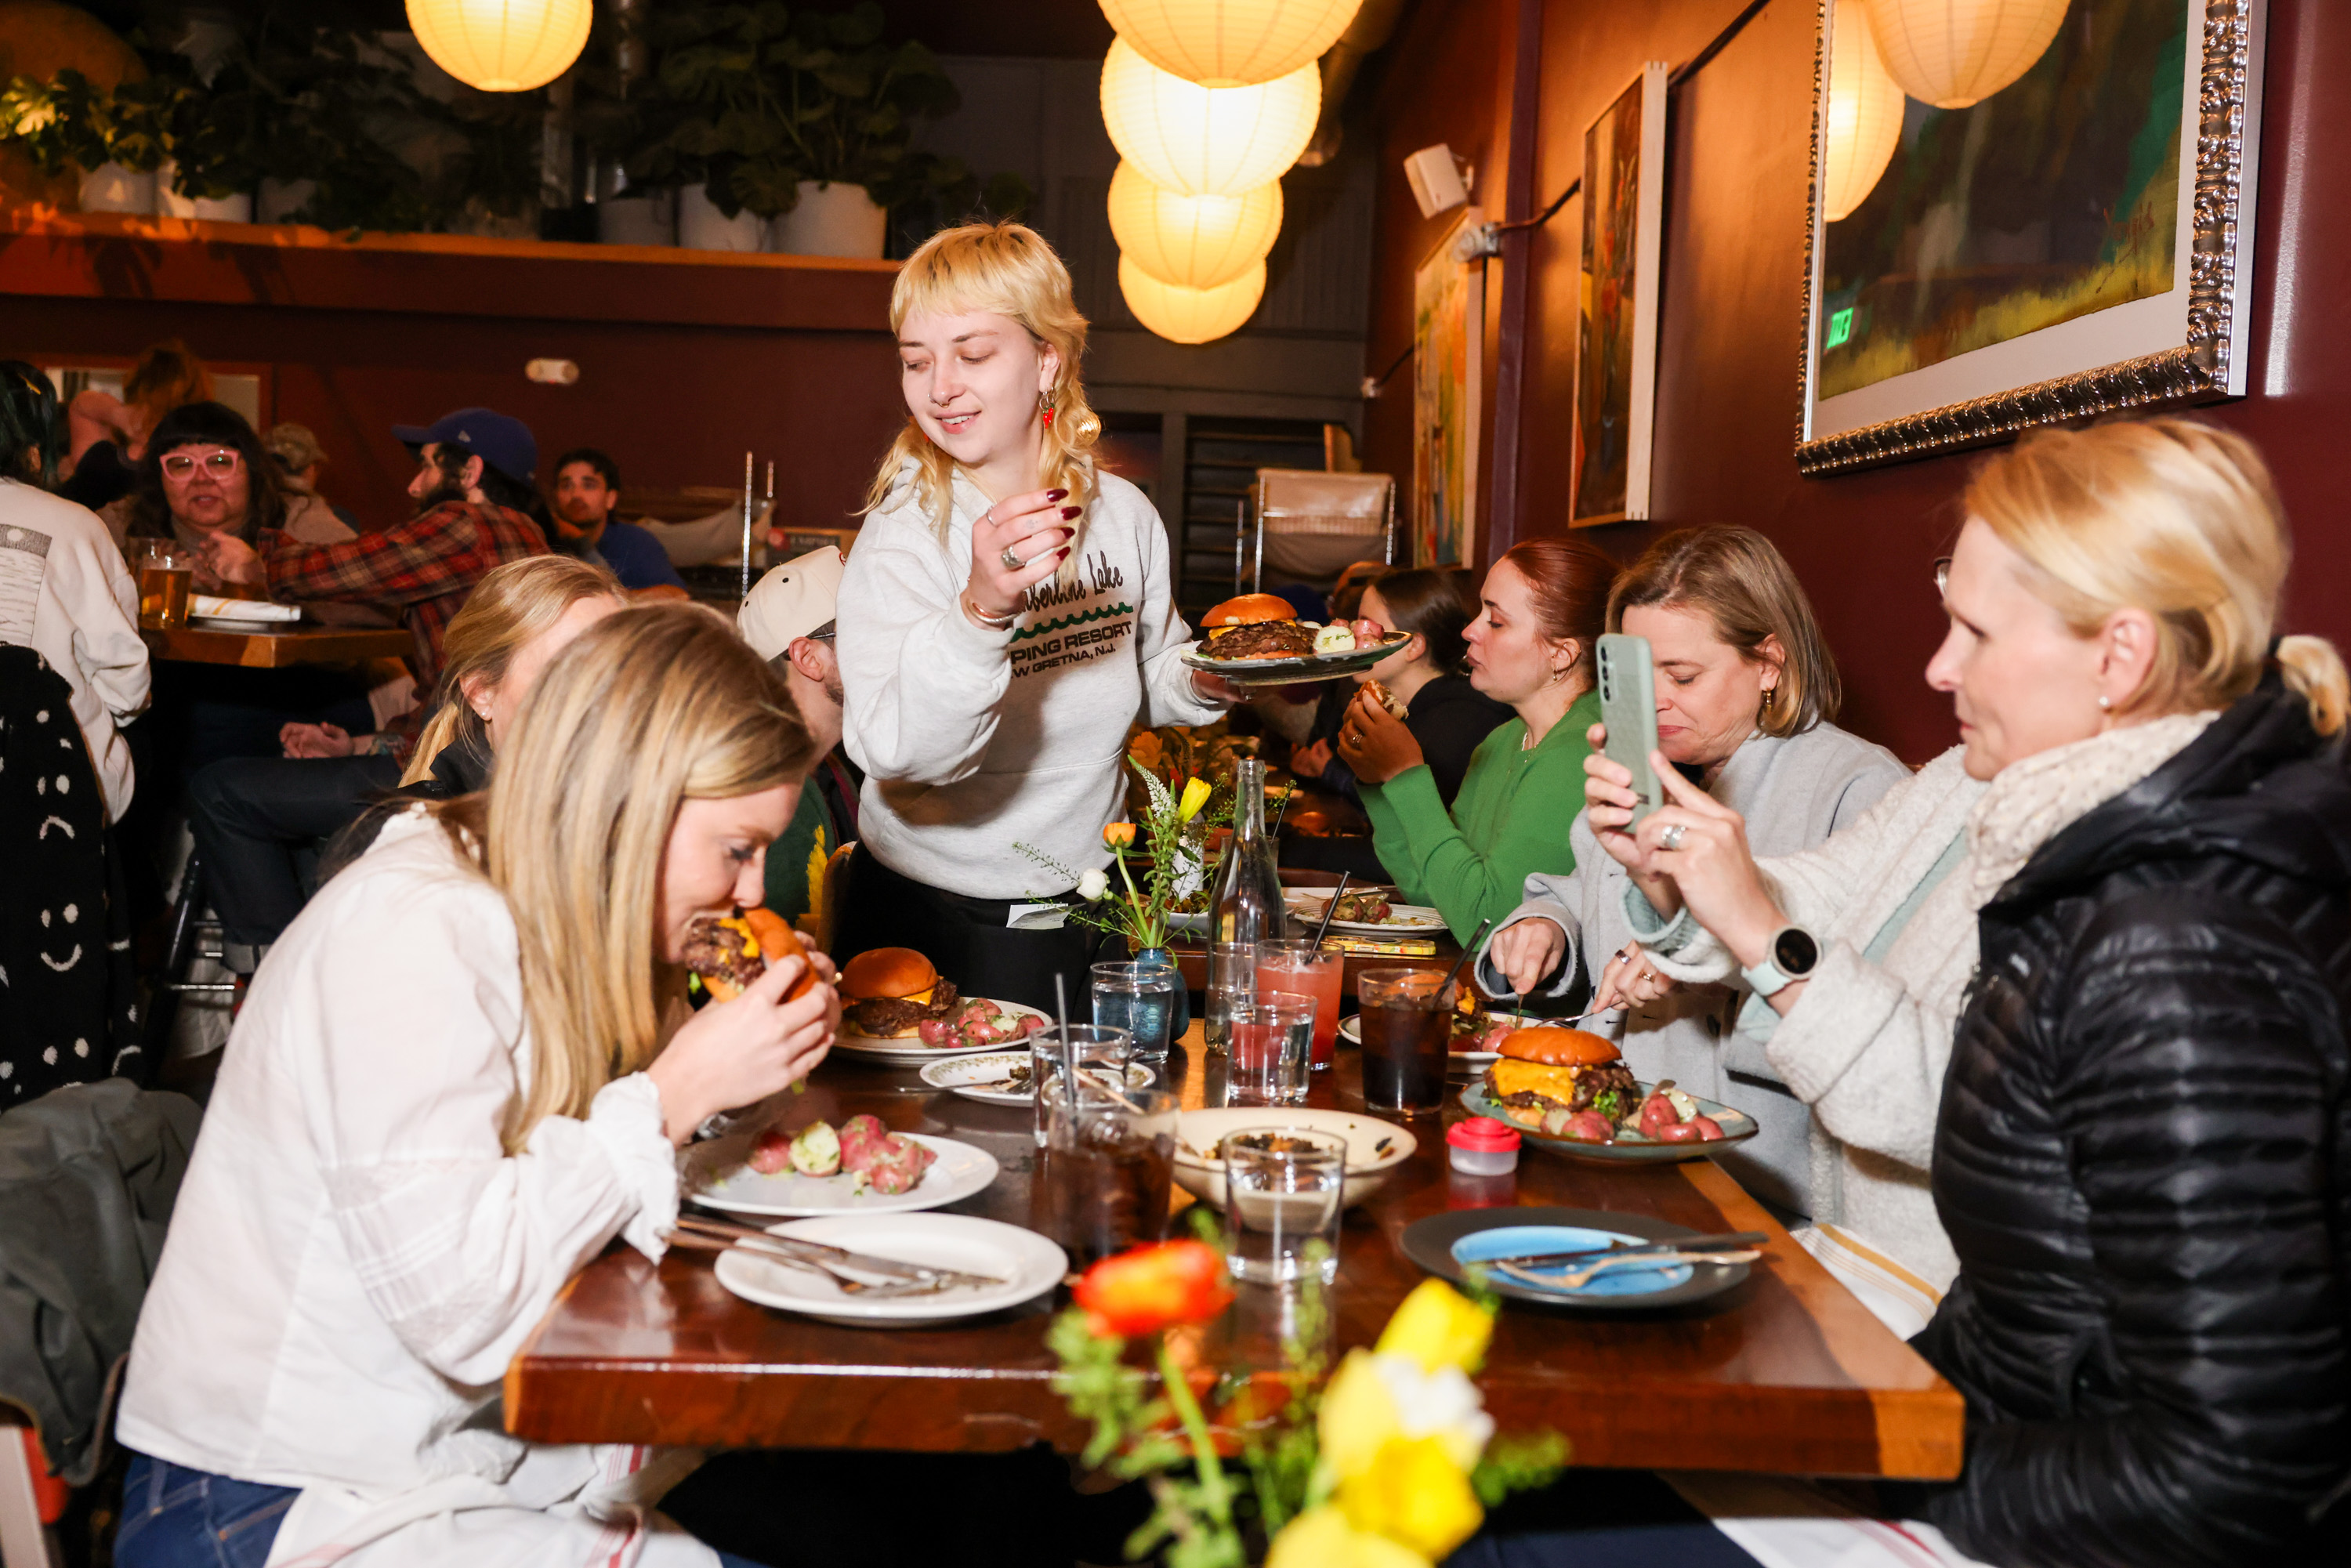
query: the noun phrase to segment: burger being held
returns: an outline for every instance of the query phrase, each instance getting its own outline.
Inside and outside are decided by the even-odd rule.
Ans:
[[[757,905],[730,917],[707,915],[696,917],[689,925],[683,957],[684,965],[716,1002],[733,1000],[763,975],[770,963],[789,957],[806,957],[806,949],[791,925],[773,911]],[[784,1000],[799,999],[817,983],[813,965],[787,989]]]
[[[1614,1124],[1638,1110],[1640,1092],[1616,1045],[1601,1036],[1580,1029],[1535,1027],[1513,1030],[1498,1043],[1501,1057],[1486,1070],[1484,1090],[1504,1116],[1548,1134],[1604,1144],[1613,1138]]]
[[[1294,608],[1279,595],[1254,592],[1228,600],[1207,612],[1201,621],[1207,638],[1202,651],[1208,657],[1221,659],[1262,659],[1304,657],[1315,653],[1315,629],[1299,621]]]
[[[838,987],[843,1006],[842,1030],[873,1039],[914,1038],[925,1021],[946,1019],[956,1011],[959,1001],[954,984],[941,977],[929,959],[915,950],[900,946],[871,949],[852,958],[841,970]]]

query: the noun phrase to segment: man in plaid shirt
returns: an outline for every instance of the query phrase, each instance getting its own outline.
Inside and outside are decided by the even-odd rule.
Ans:
[[[272,599],[343,601],[374,605],[399,615],[414,637],[413,673],[428,710],[441,673],[443,631],[483,575],[504,561],[549,552],[546,537],[525,510],[534,505],[535,438],[523,423],[480,407],[455,411],[427,427],[396,426],[393,434],[418,455],[419,468],[408,489],[420,509],[408,521],[335,545],[311,547],[275,529],[262,532],[258,550],[225,533],[209,537],[199,549],[201,567],[223,580],[265,586]]]

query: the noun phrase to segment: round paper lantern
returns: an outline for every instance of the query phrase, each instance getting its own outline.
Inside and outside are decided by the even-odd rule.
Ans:
[[[1865,0],[1883,64],[1906,93],[1944,110],[1971,106],[2015,81],[2037,62],[2053,38],[2066,14],[2069,0]]]
[[[1119,269],[1120,289],[1131,310],[1145,328],[1160,337],[1184,344],[1204,343],[1229,334],[1246,322],[1261,299],[1267,279],[1263,261],[1254,262],[1238,277],[1212,288],[1189,288],[1165,283],[1144,271],[1132,257],[1122,256]]]
[[[1344,32],[1360,8],[1361,0],[1101,0],[1102,9],[1118,35],[1152,64],[1186,80],[1214,89],[1255,85],[1273,80],[1319,58]]]
[[[592,15],[591,0],[406,0],[407,15],[421,47],[436,65],[462,82],[484,91],[523,91],[541,86],[561,74],[578,58],[588,38]]]
[[[1252,87],[1207,89],[1160,70],[1122,39],[1113,42],[1104,64],[1101,97],[1104,122],[1117,151],[1153,183],[1181,195],[1238,195],[1274,180],[1293,164],[1311,139],[1321,110],[1320,71],[1311,62],[1272,82]]]
[[[1131,164],[1122,162],[1113,178],[1107,204],[1110,225],[1119,247],[1151,277],[1180,287],[1206,289],[1234,280],[1267,256],[1280,232],[1283,210],[1280,184],[1276,180],[1236,196],[1183,196],[1152,183]]]
[[[1822,198],[1826,222],[1839,222],[1858,207],[1879,180],[1900,140],[1906,98],[1881,61],[1865,11],[1858,0],[1835,0],[1833,20],[1828,111]]]

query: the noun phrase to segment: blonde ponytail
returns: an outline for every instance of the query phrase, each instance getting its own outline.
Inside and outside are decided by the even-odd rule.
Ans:
[[[2344,730],[2347,707],[2351,707],[2351,681],[2342,657],[2332,643],[2316,635],[2298,634],[2282,638],[2275,654],[2286,686],[2304,700],[2314,729],[2321,736],[2332,737]]]
[[[1041,425],[1040,476],[1043,486],[1067,489],[1072,505],[1087,507],[1096,488],[1094,450],[1102,424],[1087,400],[1080,372],[1089,326],[1075,306],[1069,273],[1043,237],[1019,223],[967,224],[935,234],[905,260],[893,286],[889,319],[894,335],[913,315],[988,312],[1010,319],[1059,355],[1060,375],[1040,404]],[[943,547],[951,528],[956,461],[927,437],[911,413],[873,476],[862,510],[867,515],[891,507],[911,463],[915,500]],[[1082,514],[1056,580],[1065,586],[1075,581],[1091,512]]]
[[[484,575],[443,633],[444,665],[438,685],[440,703],[422,732],[399,783],[402,789],[429,778],[439,753],[454,744],[487,745],[483,720],[467,701],[463,684],[469,680],[493,689],[503,680],[518,649],[550,628],[578,601],[604,596],[625,603],[625,593],[610,570],[569,556],[548,555],[506,562]]]

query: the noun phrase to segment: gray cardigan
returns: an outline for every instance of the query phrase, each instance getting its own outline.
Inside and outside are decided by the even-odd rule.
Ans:
[[[1737,1036],[1734,1025],[1749,988],[1735,979],[1727,984],[1685,986],[1638,1010],[1588,1020],[1586,1027],[1618,1035],[1627,1065],[1644,1083],[1669,1078],[1690,1092],[1756,1115],[1760,1134],[1723,1156],[1720,1163],[1751,1190],[1799,1214],[1812,1214],[1809,1112],[1785,1087],[1760,1041]],[[1725,764],[1708,793],[1744,816],[1750,850],[1759,857],[1791,854],[1813,848],[1862,814],[1910,771],[1886,749],[1823,723],[1794,737],[1752,735]],[[1581,979],[1588,983],[1633,936],[1625,906],[1630,876],[1598,843],[1581,811],[1569,831],[1577,870],[1567,876],[1530,875],[1523,903],[1496,930],[1531,917],[1552,920],[1567,936],[1567,956],[1541,995],[1563,996]],[[1491,967],[1490,942],[1477,962],[1478,982],[1490,996],[1508,996],[1510,982]]]

